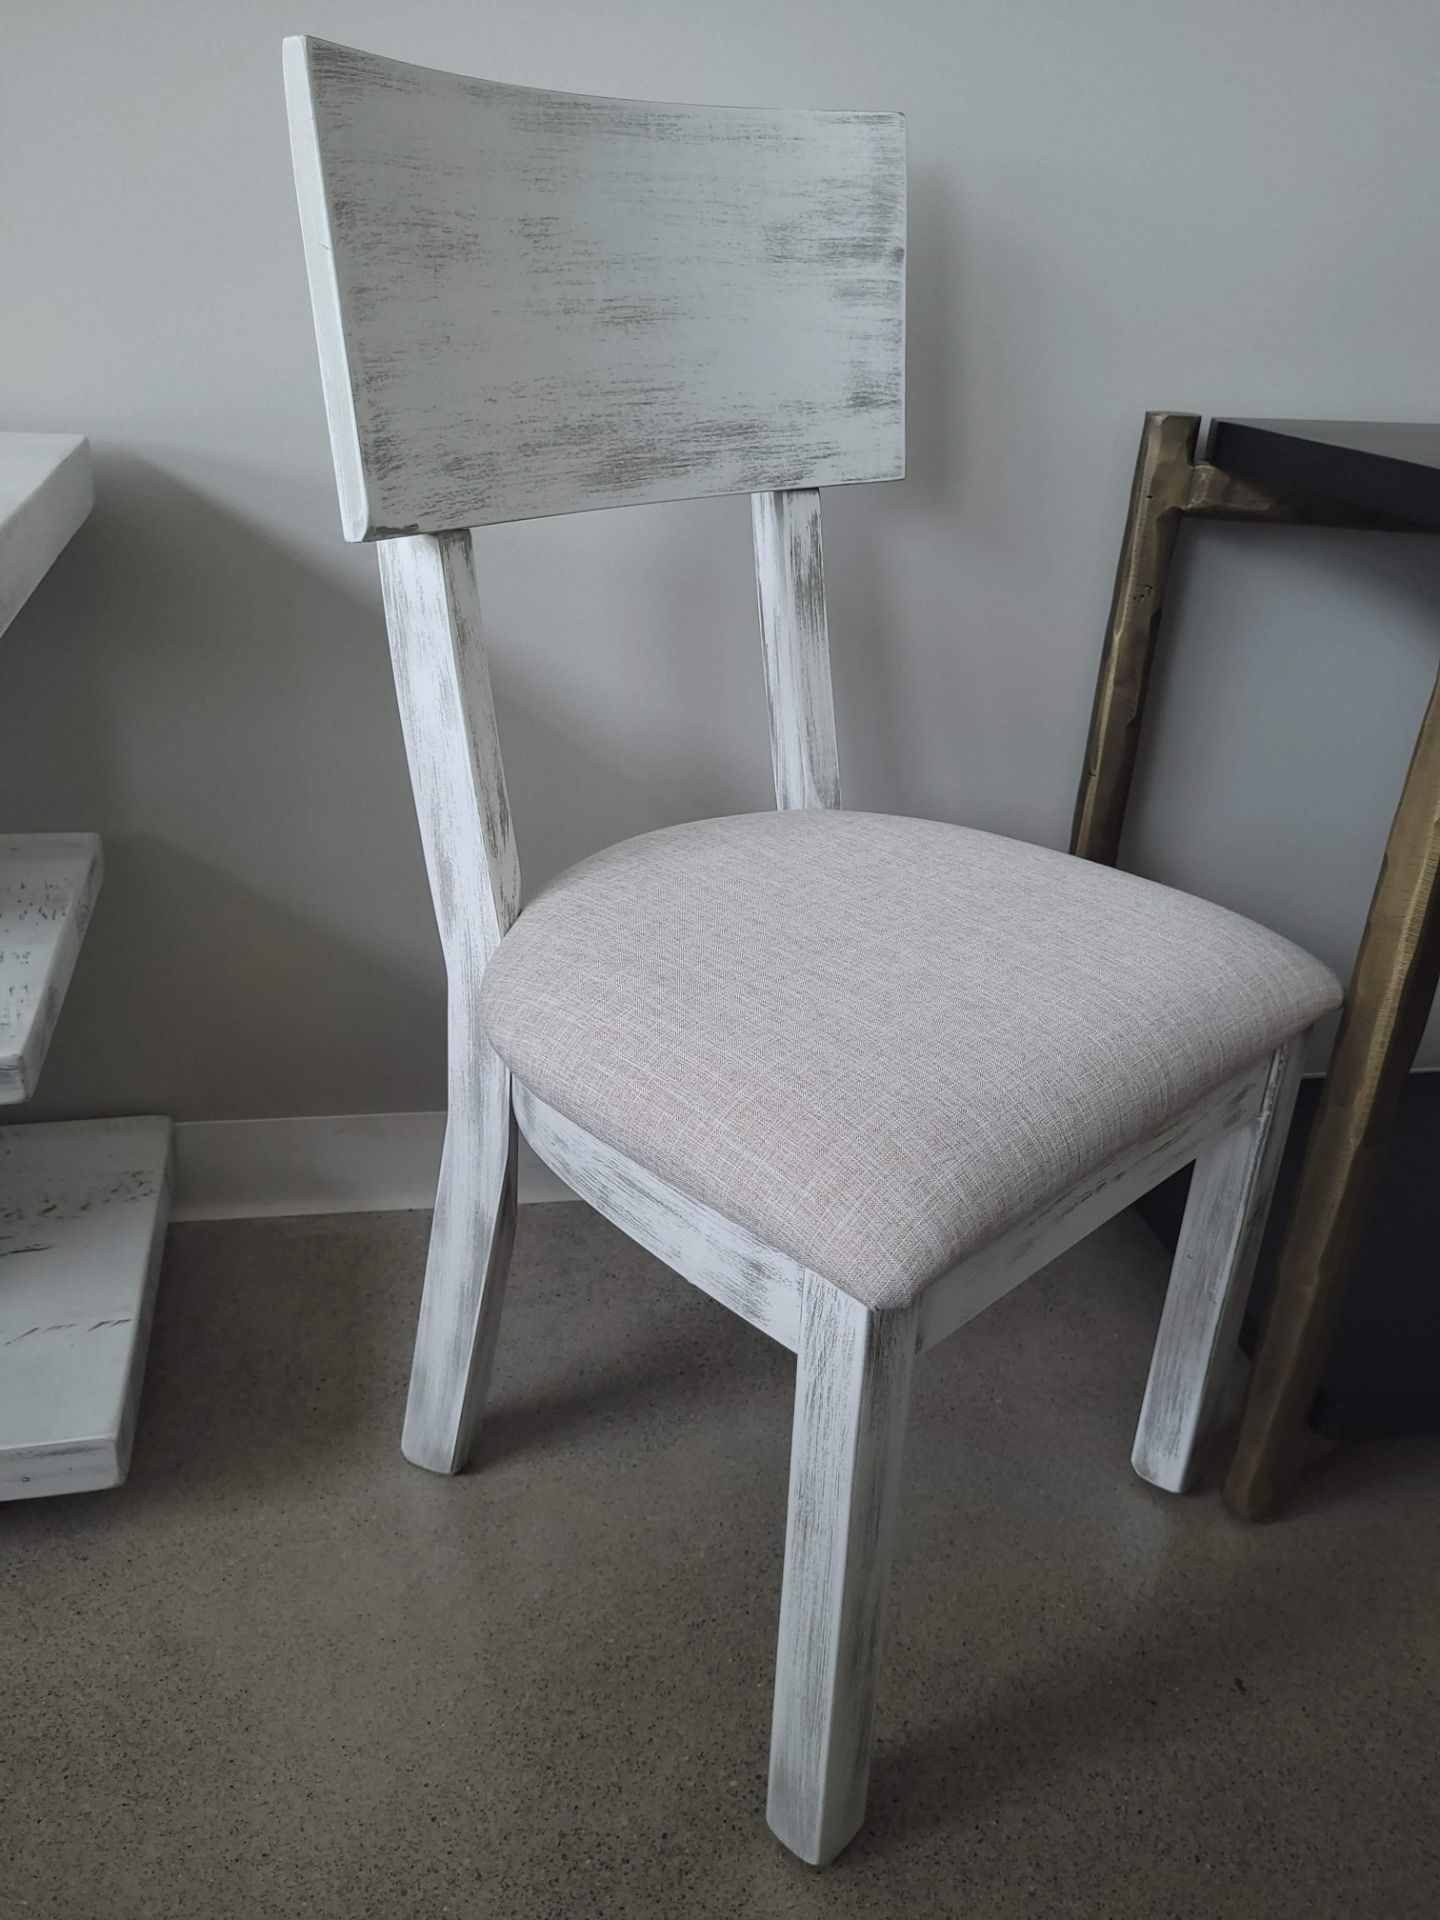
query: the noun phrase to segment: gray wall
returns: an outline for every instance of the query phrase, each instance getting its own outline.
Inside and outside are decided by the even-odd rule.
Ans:
[[[642,0],[447,0],[406,8],[349,0],[50,2],[8,16],[0,114],[4,326],[0,421],[90,433],[99,459],[97,512],[6,638],[0,687],[0,819],[11,829],[98,827],[107,839],[109,876],[37,1111],[156,1109],[191,1118],[436,1107],[443,1099],[441,974],[388,678],[373,554],[340,541],[290,182],[278,56],[281,33],[303,29],[430,64],[559,88],[663,98],[903,108],[911,137],[911,478],[827,500],[827,541],[846,799],[1064,842],[1140,413],[1148,405],[1245,414],[1436,417],[1440,27],[1433,1],[1179,0],[732,0],[709,6]],[[1436,655],[1440,542],[1199,528],[1185,558],[1130,863],[1257,915],[1346,966]],[[486,530],[477,541],[522,858],[531,886],[606,841],[676,818],[766,805],[768,778],[744,502],[729,500]]]

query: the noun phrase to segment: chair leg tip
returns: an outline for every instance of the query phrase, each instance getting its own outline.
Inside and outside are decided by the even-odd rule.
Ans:
[[[414,1429],[407,1423],[402,1435],[401,1450],[406,1460],[412,1465],[441,1476],[452,1476],[464,1469],[468,1459],[468,1448],[463,1451],[454,1445]]]
[[[453,1464],[447,1461],[424,1456],[402,1448],[402,1453],[408,1464],[440,1477],[455,1477],[461,1471],[463,1463]]]
[[[1188,1490],[1190,1475],[1188,1464],[1136,1450],[1130,1462],[1137,1476],[1160,1491],[1172,1494],[1181,1494]]]
[[[1248,1522],[1257,1522],[1270,1518],[1275,1505],[1274,1491],[1268,1483],[1233,1474],[1226,1479],[1222,1489],[1222,1500],[1227,1509],[1238,1518]]]
[[[785,1810],[772,1805],[767,1811],[767,1822],[773,1835],[787,1850],[805,1865],[817,1869],[829,1865],[853,1840],[863,1824],[863,1817],[828,1831],[822,1826],[789,1818]]]
[[[770,1823],[771,1831],[780,1843],[790,1854],[804,1865],[817,1870],[829,1864],[840,1850],[836,1847],[827,1851],[816,1842],[791,1838]]]

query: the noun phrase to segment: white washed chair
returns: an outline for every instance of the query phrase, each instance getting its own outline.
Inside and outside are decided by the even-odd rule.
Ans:
[[[514,1223],[516,1127],[579,1194],[682,1275],[799,1355],[770,1775],[770,1825],[806,1861],[831,1859],[862,1822],[902,1441],[914,1359],[1176,1168],[1199,1159],[1136,1437],[1135,1468],[1159,1487],[1183,1487],[1234,1336],[1296,1087],[1304,1030],[1340,999],[1333,976],[1285,941],[1219,909],[1120,873],[960,827],[840,811],[816,489],[903,473],[905,158],[898,115],[659,106],[538,92],[431,72],[313,40],[289,40],[285,56],[293,154],[345,534],[377,541],[400,707],[449,981],[449,1117],[403,1442],[410,1460],[445,1473],[464,1465],[485,1400]],[[690,824],[621,844],[564,875],[524,911],[491,700],[469,528],[497,521],[664,499],[749,492],[779,812]]]

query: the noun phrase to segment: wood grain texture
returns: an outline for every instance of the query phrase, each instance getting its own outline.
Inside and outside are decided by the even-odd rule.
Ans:
[[[1264,1061],[1227,1082],[1146,1139],[1123,1150],[1058,1197],[1015,1225],[1009,1232],[966,1259],[930,1286],[921,1301],[921,1350],[932,1347],[1162,1181],[1188,1164],[1212,1141],[1253,1120],[1260,1111],[1268,1080],[1270,1062]]]
[[[1126,809],[1133,780],[1149,682],[1177,536],[1190,491],[1199,415],[1147,412],[1139,446],[1072,825],[1071,853],[1106,864],[1117,865]]]
[[[472,542],[465,531],[383,543],[377,553],[402,727],[442,946],[450,967],[487,959],[520,910],[521,884],[486,656]]]
[[[45,834],[0,838],[0,1103],[21,1102],[33,1096],[104,872],[101,843],[94,834]]]
[[[1264,1518],[1289,1489],[1303,1455],[1305,1424],[1400,1100],[1440,979],[1440,682],[1437,678],[1412,754],[1355,962],[1345,1009],[1307,1146],[1250,1379],[1239,1438],[1223,1491],[1226,1503],[1245,1518]]]
[[[805,1862],[823,1865],[842,1849],[862,1823],[868,1784],[876,1689],[917,1330],[916,1312],[873,1313],[817,1276],[809,1276],[802,1306],[784,1574],[779,1631],[767,1817],[776,1835]]]
[[[167,1119],[147,1117],[0,1128],[0,1501],[111,1488],[126,1478],[142,1380],[168,1207],[171,1127]]]
[[[1398,1102],[1440,975],[1440,709],[1432,695],[1386,847],[1342,1022],[1279,1259],[1235,1452],[1224,1486],[1226,1504],[1249,1520],[1268,1515],[1290,1487],[1304,1452],[1304,1426]],[[1214,421],[1208,463],[1194,460],[1199,416],[1149,412],[1144,425],[1075,811],[1071,851],[1113,864],[1118,857],[1149,678],[1179,524],[1186,518],[1412,532],[1440,525],[1435,429],[1415,423]]]
[[[462,987],[452,990],[449,1006],[449,1071],[446,1127],[402,1437],[402,1451],[413,1464],[440,1473],[456,1473],[467,1463],[484,1409],[498,1336],[516,1224],[517,1135],[510,1100],[510,1075],[486,1042]]]
[[[824,584],[819,492],[806,490],[757,493],[752,496],[752,531],[777,806],[780,810],[841,806],[841,797]]]
[[[1226,1375],[1236,1356],[1240,1322],[1257,1260],[1300,1080],[1305,1038],[1302,1034],[1277,1051],[1271,1064],[1260,1109],[1251,1120],[1223,1135],[1197,1158],[1136,1434],[1131,1463],[1140,1476],[1165,1491],[1183,1492],[1192,1481],[1199,1445],[1211,1428]]]
[[[1320,497],[1279,492],[1194,459],[1201,417],[1191,414],[1148,412],[1142,430],[1074,814],[1071,852],[1112,866],[1117,863],[1171,567],[1180,526],[1186,517],[1252,523],[1406,530],[1404,522]]]
[[[508,1071],[489,1047],[477,1015],[483,966],[520,908],[520,878],[498,741],[469,535],[455,533],[390,542],[379,549],[382,585],[403,732],[447,972],[449,1056],[447,1125],[402,1442],[407,1459],[437,1472],[455,1472],[466,1462],[483,1405],[498,1330],[515,1220],[515,1136]]]
[[[672,1269],[793,1352],[798,1343],[805,1270],[787,1256],[765,1246],[746,1229],[676,1189],[549,1107],[519,1082],[513,1082],[513,1098],[522,1133],[538,1155],[578,1195]]]
[[[478,1025],[482,969],[519,911],[520,891],[467,528],[492,521],[731,491],[751,493],[757,582],[779,806],[838,806],[840,797],[823,585],[818,486],[897,477],[903,469],[905,136],[898,116],[677,107],[542,93],[425,71],[316,41],[287,41],[285,60],[297,183],[345,532],[378,540],[397,691],[449,984],[449,1119],[403,1443],[410,1459],[445,1472],[463,1464],[484,1399],[514,1225],[516,1120],[545,1163],[641,1245],[799,1356],[768,1802],[771,1827],[804,1860],[832,1859],[863,1819],[903,1438],[915,1357],[1220,1136],[1255,1122],[1267,1087],[1267,1063],[1235,1079],[1023,1221],[900,1312],[876,1313],[587,1133],[513,1082]],[[1155,415],[1142,457],[1077,834],[1096,858],[1122,815],[1165,569],[1192,462],[1193,422]],[[1252,1227],[1254,1180],[1237,1198],[1231,1280]],[[1207,1210],[1237,1192],[1217,1176]]]
[[[462,78],[310,39],[286,41],[286,78],[297,185],[346,535],[352,540],[664,499],[898,478],[904,465],[905,145],[903,119],[895,114],[680,106],[565,95]]]

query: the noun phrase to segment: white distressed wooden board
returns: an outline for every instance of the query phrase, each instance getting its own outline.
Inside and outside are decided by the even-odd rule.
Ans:
[[[126,1476],[168,1204],[170,1121],[157,1117],[7,1127],[0,1130],[0,1501],[117,1486]]]
[[[749,1230],[682,1192],[565,1118],[516,1081],[511,1092],[520,1128],[537,1155],[573,1191],[676,1272],[792,1351],[799,1342],[801,1298],[807,1277],[805,1270],[788,1256],[765,1246]]]
[[[899,478],[904,469],[905,133],[899,114],[675,105],[560,94],[431,71],[313,38],[285,41],[285,72],[297,189],[345,533],[354,540],[658,500]]]
[[[91,509],[94,497],[91,454],[88,441],[79,435],[3,431],[0,435],[0,634],[4,631]]]
[[[22,835],[0,839],[0,1104],[24,1101],[33,1095],[103,873],[101,843],[95,834]]]
[[[817,490],[759,493],[752,496],[752,532],[777,805],[781,810],[842,806],[823,572],[820,501]]]
[[[809,1864],[825,1864],[849,1841],[863,1820],[870,1769],[876,1690],[917,1331],[916,1308],[874,1314],[818,1277],[807,1277],[802,1306],[772,1733],[767,1819],[776,1836]]]
[[[1139,1476],[1168,1492],[1185,1492],[1191,1481],[1200,1444],[1212,1427],[1227,1376],[1238,1356],[1238,1337],[1296,1099],[1307,1035],[1302,1034],[1275,1053],[1258,1111],[1249,1122],[1214,1140],[1197,1158],[1131,1457]]]
[[[520,909],[521,877],[503,776],[470,534],[457,532],[392,542],[379,549],[380,572],[402,727],[448,978],[448,1083],[447,1122],[402,1442],[406,1458],[433,1471],[456,1472],[466,1461],[481,1412],[499,1330],[516,1209],[516,1129],[511,1111],[509,1071],[491,1049],[477,1016],[483,968]]]
[[[1252,1121],[1259,1113],[1269,1075],[1269,1062],[1264,1061],[1214,1090],[1147,1139],[1124,1149],[1073,1186],[932,1283],[920,1302],[920,1350],[931,1348],[1190,1161],[1212,1141]]]

